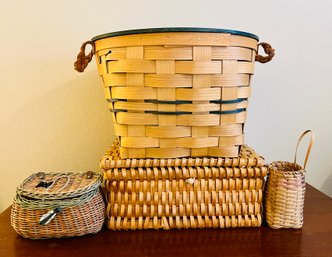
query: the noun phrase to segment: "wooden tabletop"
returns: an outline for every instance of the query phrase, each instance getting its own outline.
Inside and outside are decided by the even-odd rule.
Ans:
[[[63,239],[33,240],[23,238],[17,235],[10,225],[10,207],[0,215],[0,256],[7,257],[17,256],[28,257],[50,256],[55,257],[77,256],[81,257],[86,256],[96,257],[111,256],[121,257],[126,256],[133,256],[137,257],[144,256],[186,256],[190,257],[199,256],[205,257],[224,256],[233,257],[237,256],[256,257],[262,256],[267,257],[289,257],[293,256],[320,257],[332,257],[332,199],[308,185],[306,195],[303,228],[298,230],[290,229],[273,230],[264,225],[260,228],[201,229],[162,231],[150,230],[146,231],[118,232],[110,231],[105,228],[99,233],[95,235],[88,235],[80,237]]]

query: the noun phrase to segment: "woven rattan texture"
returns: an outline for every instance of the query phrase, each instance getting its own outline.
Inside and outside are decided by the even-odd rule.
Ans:
[[[236,157],[239,153],[239,149],[243,142],[243,127],[246,120],[246,110],[250,93],[250,82],[254,69],[254,65],[257,48],[257,43],[255,39],[243,36],[220,33],[173,32],[120,36],[96,40],[94,49],[99,72],[105,87],[105,95],[112,113],[115,135],[120,136],[120,154],[122,159],[131,158],[164,158],[213,156],[218,157]]]
[[[17,190],[17,194],[22,195],[36,199],[57,199],[68,198],[83,195],[81,194],[87,193],[94,190],[100,186],[101,182],[101,178],[100,174],[95,173],[91,173],[92,178],[89,178],[87,172],[80,172],[50,173],[46,173],[40,172],[33,174],[27,178],[18,186]],[[40,182],[49,183],[48,187],[39,186]]]
[[[291,162],[280,161],[274,162],[269,166],[269,173],[265,195],[265,215],[268,225],[273,228],[301,228],[303,224],[303,212],[306,186],[305,183],[305,170],[299,165]]]
[[[241,145],[239,156],[231,158],[228,157],[224,158],[218,157],[220,158],[205,157],[207,158],[179,158],[157,159],[121,159],[119,151],[119,142],[116,140],[113,144],[107,151],[100,161],[100,167],[105,170],[116,168],[129,168],[168,167],[260,167],[264,165],[264,159],[261,155],[257,153],[250,147],[246,145]]]
[[[262,219],[263,188],[264,178],[267,174],[267,168],[262,162],[260,166],[173,166],[169,165],[157,166],[157,162],[150,162],[155,166],[137,165],[130,165],[127,160],[116,160],[110,168],[104,169],[104,175],[107,204],[107,227],[114,230],[141,229],[146,229],[150,228],[159,229],[218,227],[222,228],[233,227],[256,227],[261,225]],[[107,157],[110,159],[117,158],[116,143],[108,153],[116,155]],[[103,157],[101,166],[104,167],[105,157]],[[121,161],[124,161],[128,165],[122,165]],[[209,160],[201,163],[210,164]],[[192,164],[200,162],[194,160]],[[139,159],[134,164],[140,163]],[[159,164],[165,163],[162,160]],[[181,159],[177,160],[181,163]]]
[[[39,202],[34,201],[34,203],[26,207],[27,202],[23,203],[17,200],[14,200],[11,213],[11,224],[17,233],[24,237],[34,239],[55,238],[79,236],[100,231],[104,223],[104,218],[105,204],[101,192],[97,191],[91,198],[84,202],[74,206],[68,206],[61,211],[48,225],[40,225],[39,222],[40,217],[52,209],[50,208],[36,208]]]
[[[33,239],[54,238],[78,236],[90,233],[97,233],[102,227],[105,217],[105,203],[101,192],[99,188],[101,181],[101,175],[96,173],[88,173],[92,176],[87,177],[87,173],[79,173],[70,172],[68,173],[44,173],[44,177],[37,173],[33,174],[25,180],[17,189],[17,193],[12,205],[11,216],[11,224],[17,233],[24,237]],[[39,224],[42,216],[56,209],[61,209],[49,223],[44,225]],[[48,186],[41,186],[38,181],[43,183]],[[37,191],[33,194],[33,186]],[[46,183],[52,180],[54,184]],[[91,182],[82,182],[87,179]],[[50,192],[46,191],[50,187]],[[59,198],[55,197],[59,194]]]

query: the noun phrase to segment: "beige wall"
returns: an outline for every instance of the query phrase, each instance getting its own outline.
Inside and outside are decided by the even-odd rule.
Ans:
[[[82,75],[73,71],[73,63],[81,43],[95,35],[112,31],[136,28],[182,26],[218,27],[248,31],[258,34],[262,41],[269,41],[276,49],[276,59],[267,65],[257,64],[253,84],[253,93],[250,103],[248,122],[246,126],[246,142],[263,154],[269,160],[291,160],[298,134],[309,127],[318,135],[308,167],[307,181],[327,194],[332,195],[332,165],[331,161],[332,129],[331,115],[332,107],[332,50],[331,1],[261,1],[178,1],[158,1],[154,0],[142,1],[33,1],[2,1],[0,21],[1,36],[0,84],[1,88],[0,115],[0,211],[10,205],[17,184],[32,172],[39,171],[98,170],[98,160],[110,144],[113,138],[111,120],[103,94],[101,82],[97,75],[96,67],[93,62]]]

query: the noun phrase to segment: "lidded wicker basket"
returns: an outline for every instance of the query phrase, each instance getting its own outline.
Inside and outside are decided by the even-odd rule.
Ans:
[[[300,137],[297,143],[294,161],[295,162],[281,161],[274,162],[269,165],[269,174],[265,194],[265,214],[266,220],[269,226],[276,229],[283,228],[301,228],[303,224],[303,212],[306,186],[305,179],[305,170],[306,166],[314,140],[314,135],[312,131],[306,130]],[[307,133],[311,133],[311,137],[304,162],[303,167],[296,163],[296,158],[299,144],[303,138]]]
[[[120,154],[122,159],[131,158],[171,158],[192,156],[197,157],[207,156],[216,157],[237,157],[244,139],[243,128],[246,120],[248,101],[250,94],[250,81],[254,71],[254,61],[267,62],[274,56],[274,51],[268,43],[258,43],[258,37],[250,33],[232,30],[197,28],[158,28],[115,32],[98,36],[83,44],[78,59],[75,64],[75,69],[82,72],[95,54],[99,73],[104,83],[105,93],[114,122],[114,132],[120,141]],[[257,54],[259,44],[269,56],[264,57]],[[92,44],[92,51],[86,56],[84,52],[87,44]]]
[[[106,221],[107,227],[112,230],[173,229],[204,228],[261,227],[262,221],[263,183],[268,170],[264,163],[264,158],[246,145],[241,146],[240,155],[234,158],[199,158],[153,159],[120,159],[118,146],[116,142],[101,160],[100,164],[104,172],[104,176],[107,202]]]
[[[78,236],[90,233],[97,233],[103,226],[105,214],[105,205],[100,188],[102,177],[100,174],[91,172],[44,173],[43,172],[33,174],[24,180],[17,188],[17,193],[12,204],[11,217],[11,224],[17,233],[24,237],[34,239],[56,238]]]

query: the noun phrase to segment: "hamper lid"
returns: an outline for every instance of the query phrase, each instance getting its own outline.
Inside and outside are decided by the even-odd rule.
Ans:
[[[96,36],[92,38],[92,41],[94,41],[110,37],[129,35],[138,34],[154,33],[173,32],[191,32],[212,33],[223,33],[248,37],[252,38],[258,41],[259,39],[260,38],[256,35],[248,32],[246,32],[235,30],[216,28],[209,28],[189,27],[168,27],[164,28],[150,28],[142,29],[126,30],[107,33]]]
[[[92,191],[98,189],[101,183],[102,178],[101,174],[90,171],[86,172],[77,172],[55,173],[46,173],[42,172],[34,173],[24,180],[17,188],[17,194],[36,199],[62,199],[74,197],[79,196]]]
[[[116,168],[125,168],[158,167],[227,167],[261,167],[265,166],[265,161],[264,157],[259,154],[253,149],[247,145],[242,145],[240,149],[239,157],[189,157],[185,158],[149,159],[121,159],[119,151],[119,142],[117,139],[107,151],[100,161],[100,167],[104,170]]]

